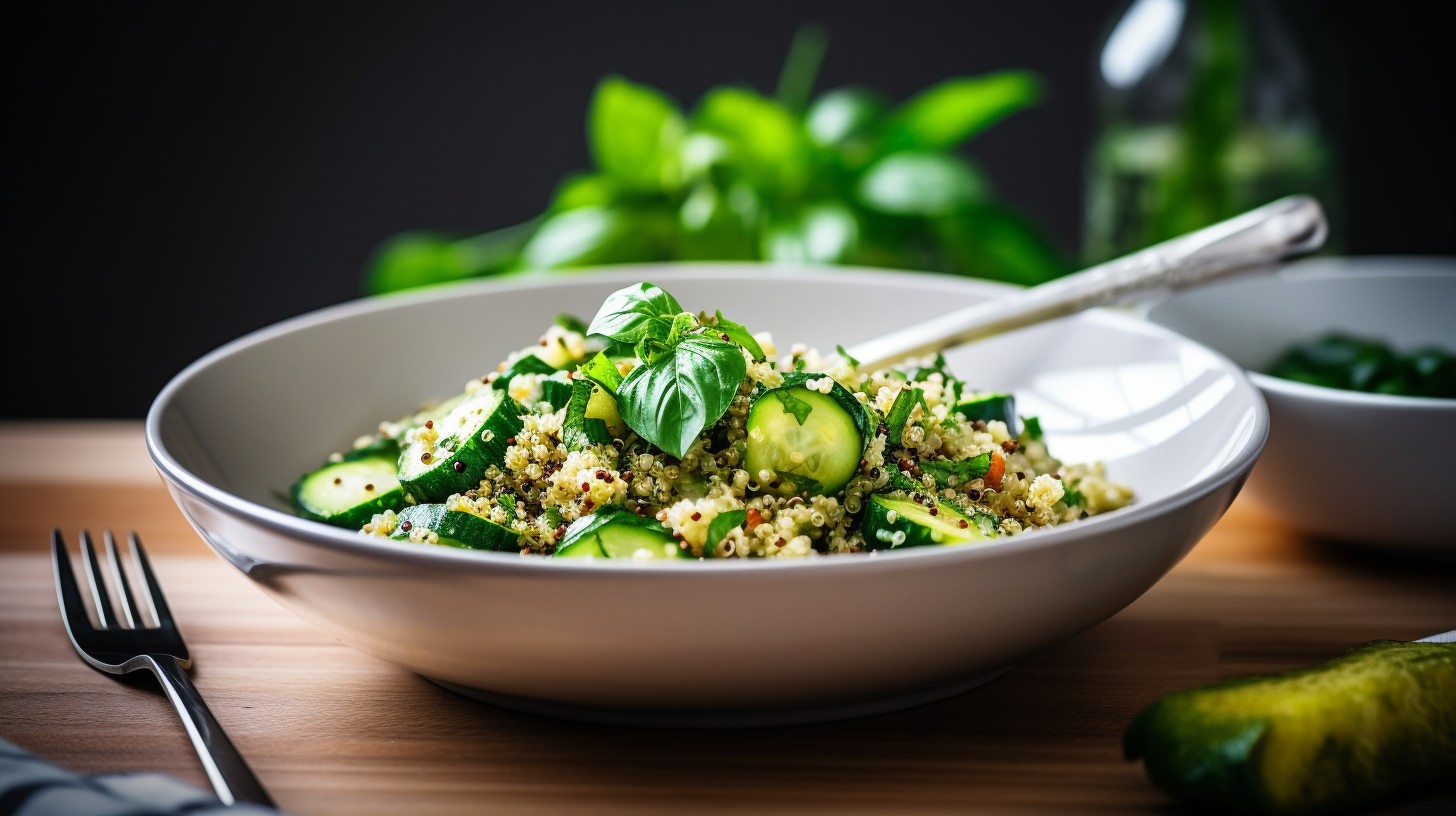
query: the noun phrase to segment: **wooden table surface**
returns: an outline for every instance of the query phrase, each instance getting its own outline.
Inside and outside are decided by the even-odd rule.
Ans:
[[[51,528],[60,527],[73,543],[81,529],[140,532],[195,658],[193,676],[203,696],[283,810],[297,814],[495,813],[503,814],[706,813],[1181,813],[1120,751],[1121,732],[1138,709],[1165,693],[1232,675],[1288,669],[1324,660],[1357,643],[1376,638],[1412,639],[1456,627],[1456,566],[1350,551],[1304,539],[1240,500],[1182,563],[1135,603],[1108,621],[1020,665],[992,683],[945,701],[895,713],[824,725],[733,731],[677,731],[582,725],[501,710],[454,695],[411,673],[346,647],[283,610],[206,547],[176,509],[146,457],[139,422],[0,422],[0,484],[10,516],[0,528],[0,736],[66,767],[85,772],[160,770],[205,787],[205,778],[175,715],[148,674],[120,680],[83,665],[67,641],[56,606],[48,550]],[[1392,813],[1456,813],[1456,797],[1404,805]]]

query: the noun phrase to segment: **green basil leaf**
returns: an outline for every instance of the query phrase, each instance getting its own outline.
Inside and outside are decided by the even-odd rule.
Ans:
[[[656,335],[650,335],[639,341],[635,348],[635,356],[643,363],[649,365],[653,364],[666,355],[673,348]],[[660,321],[652,326],[659,327],[666,325],[665,322]]]
[[[885,156],[872,165],[861,178],[856,188],[856,195],[862,204],[877,211],[898,216],[932,217],[949,215],[987,197],[989,193],[989,185],[979,171],[966,159],[954,154],[926,152],[899,152]]]
[[[755,360],[761,360],[765,358],[766,354],[762,347],[745,326],[728,319],[718,310],[716,314],[716,322],[713,330],[722,335],[727,335],[726,339],[744,348],[752,355]]]
[[[625,423],[646,440],[680,459],[700,433],[723,416],[747,373],[745,360],[739,347],[731,343],[700,336],[689,336],[653,362],[634,367],[617,390],[618,408]]]
[[[580,367],[581,374],[596,383],[615,396],[617,390],[622,380],[622,377],[614,362],[602,351],[584,363]]]
[[[707,533],[706,543],[709,548],[716,548],[732,530],[746,523],[747,515],[746,510],[732,510],[719,513],[710,523]]]
[[[886,416],[886,425],[888,433],[888,445],[894,447],[900,447],[904,428],[915,406],[923,402],[923,391],[918,388],[903,388],[897,396]]]
[[[624,187],[647,191],[676,190],[680,185],[679,157],[686,124],[676,105],[669,97],[647,86],[631,82],[619,76],[607,76],[598,85],[587,117],[591,152],[598,166]]]
[[[969,459],[957,461],[935,460],[921,461],[919,465],[923,473],[931,474],[937,486],[942,488],[962,485],[974,479],[983,477],[989,470],[991,462],[991,453],[987,452]],[[951,477],[955,478],[955,485],[951,485]]]
[[[608,296],[588,327],[589,334],[625,343],[637,343],[646,337],[665,338],[670,331],[672,318],[683,311],[671,294],[651,283],[642,282],[619,290]]]
[[[794,416],[798,425],[802,426],[813,409],[812,405],[808,402],[799,398],[792,393],[794,389],[788,388],[780,388],[769,392],[781,402],[784,411]]]
[[[1008,70],[972,77],[952,78],[933,85],[904,104],[892,117],[887,127],[886,142],[889,149],[914,148],[945,150],[955,147],[1013,113],[1037,102],[1042,95],[1041,82],[1037,75],[1026,71]]]
[[[860,361],[854,357],[841,345],[836,345],[836,351],[849,365],[856,368],[860,365]]]
[[[697,327],[698,323],[696,318],[692,313],[682,312],[673,317],[669,333],[665,342],[670,346],[676,345],[688,332]]]

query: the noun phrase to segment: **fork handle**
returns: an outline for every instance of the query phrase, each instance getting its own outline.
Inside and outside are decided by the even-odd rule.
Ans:
[[[208,708],[183,667],[175,658],[167,655],[148,655],[149,667],[158,678],[167,696],[180,716],[218,798],[227,805],[242,801],[275,808],[273,802]]]

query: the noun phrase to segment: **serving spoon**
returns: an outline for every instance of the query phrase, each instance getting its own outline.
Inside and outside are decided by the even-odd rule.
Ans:
[[[1311,196],[1294,194],[1232,218],[1072,274],[999,298],[969,306],[857,345],[847,350],[861,370],[870,371],[912,358],[923,357],[990,336],[1083,311],[1091,307],[1149,299],[1260,267],[1267,268],[1286,258],[1318,250],[1327,238],[1328,226],[1321,205]]]

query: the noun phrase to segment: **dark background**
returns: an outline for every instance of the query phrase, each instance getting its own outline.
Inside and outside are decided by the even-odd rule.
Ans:
[[[362,295],[359,272],[375,246],[390,234],[415,227],[474,233],[535,216],[562,175],[587,167],[584,112],[596,80],[611,71],[657,87],[689,106],[711,85],[742,81],[770,93],[794,30],[806,20],[823,24],[830,42],[816,90],[856,83],[900,99],[949,76],[1023,66],[1043,75],[1049,94],[1039,108],[1016,115],[968,145],[1006,199],[1046,228],[1069,254],[1079,247],[1084,156],[1096,129],[1092,76],[1100,43],[1127,0],[875,3],[860,10],[844,2],[621,4],[51,3],[5,26],[7,129],[3,247],[6,297],[4,417],[140,417],[165,381],[206,350],[277,320]],[[1347,253],[1456,254],[1456,161],[1448,121],[1456,75],[1441,2],[1280,2],[1318,77],[1318,101],[1341,152],[1348,216],[1341,239]]]

